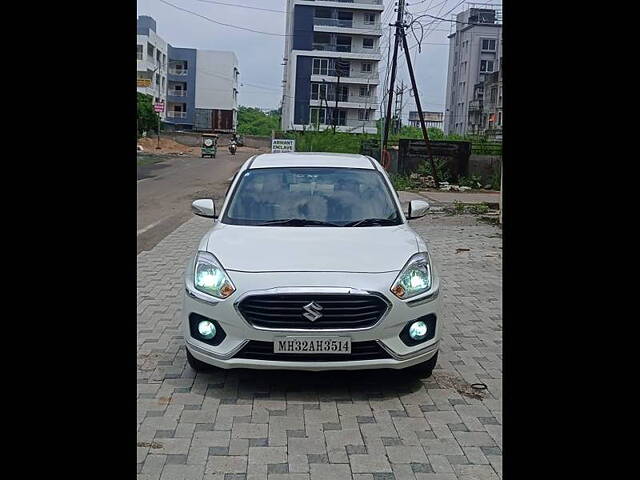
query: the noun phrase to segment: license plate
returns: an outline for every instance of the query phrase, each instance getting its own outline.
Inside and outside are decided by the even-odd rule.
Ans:
[[[319,353],[336,354],[351,354],[351,339],[347,337],[276,337],[274,343],[274,353],[288,353],[311,354]]]

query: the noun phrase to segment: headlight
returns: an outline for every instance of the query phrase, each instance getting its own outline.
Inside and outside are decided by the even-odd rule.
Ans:
[[[431,288],[432,282],[431,267],[428,253],[424,252],[415,255],[411,257],[392,285],[391,292],[399,298],[404,299],[410,298],[425,292]]]
[[[206,294],[222,299],[229,297],[235,291],[235,287],[225,271],[220,264],[212,254],[202,251],[197,254],[194,271],[194,285],[197,290]]]

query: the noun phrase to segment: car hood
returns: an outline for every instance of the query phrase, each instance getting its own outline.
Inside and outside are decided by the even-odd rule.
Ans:
[[[284,271],[360,272],[377,273],[401,270],[411,255],[418,252],[417,236],[410,227],[405,224],[397,226],[378,227],[271,227],[226,225],[218,223],[209,233],[207,244],[207,250],[216,256],[225,269],[249,272]]]

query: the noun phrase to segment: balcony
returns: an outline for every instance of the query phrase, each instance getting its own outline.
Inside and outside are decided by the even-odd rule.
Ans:
[[[314,17],[314,26],[323,26],[358,29],[373,31],[381,31],[381,23],[368,24],[356,22],[352,20],[347,20],[332,18],[322,18]]]
[[[168,111],[167,113],[167,117],[170,118],[174,118],[185,119],[188,113],[184,112],[172,111]]]
[[[376,121],[374,120],[363,120],[351,119],[347,119],[346,121],[346,125],[344,126],[355,127],[363,127],[363,126],[367,128],[376,128]]]
[[[314,25],[323,26],[328,26],[348,28],[353,28],[353,20],[344,20],[333,18],[322,18],[314,17],[313,22],[314,20]]]
[[[338,120],[337,127],[344,127],[363,128],[361,127],[370,128],[376,128],[377,126],[375,120],[365,120],[351,119],[341,120],[343,121]],[[325,122],[318,125],[321,127],[326,127],[330,128],[333,124],[332,120],[329,115]],[[314,123],[310,123],[310,128],[314,129],[316,125]]]
[[[308,1],[315,1],[335,3],[365,4],[372,5],[383,5],[383,0],[305,0]]]
[[[168,90],[168,95],[171,96],[179,97],[183,97],[187,96],[187,94],[186,90]]]
[[[481,100],[473,100],[469,102],[469,112],[478,111],[482,111],[483,104]]]
[[[315,50],[326,51],[343,52],[347,52],[347,53],[352,51],[351,45],[342,45],[326,44],[314,43],[312,47],[314,51]]]
[[[312,46],[313,50],[324,51],[338,52],[351,53],[355,53],[370,54],[375,55],[381,53],[378,47],[371,48],[355,47],[351,45],[344,45],[328,44],[314,43]]]
[[[186,69],[178,69],[170,67],[168,71],[169,74],[180,76],[187,76],[188,74],[188,70]]]
[[[360,96],[356,94],[354,95],[341,95],[337,98],[339,103],[354,103],[368,105],[372,108],[376,108],[378,104],[378,96]],[[336,97],[334,92],[329,92],[323,99],[311,97],[311,101],[314,105],[325,106],[325,100],[329,107],[335,106]]]

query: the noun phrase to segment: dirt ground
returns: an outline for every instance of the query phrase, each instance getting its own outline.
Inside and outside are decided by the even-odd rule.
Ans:
[[[163,138],[160,139],[160,150],[156,149],[157,145],[157,137],[146,137],[138,140],[138,145],[142,146],[145,153],[161,154],[182,153],[192,156],[200,155],[200,147],[191,147],[178,143],[174,140]]]

